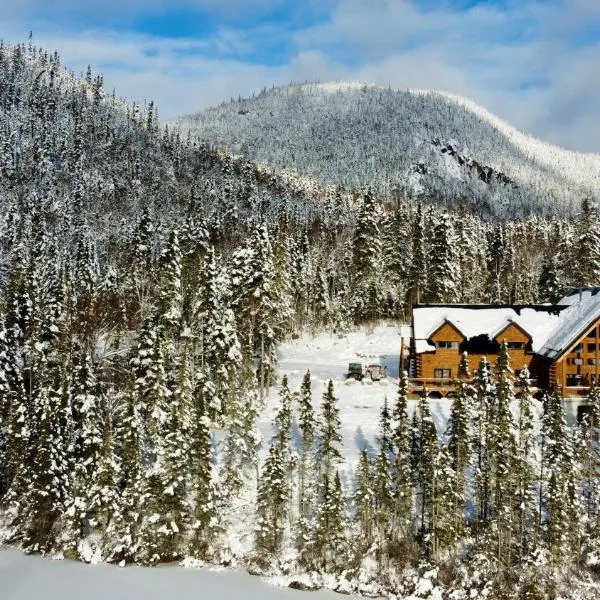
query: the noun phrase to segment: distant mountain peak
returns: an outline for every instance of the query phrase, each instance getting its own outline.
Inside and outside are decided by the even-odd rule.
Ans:
[[[265,90],[257,96],[224,104],[177,120],[181,128],[193,130],[209,143],[228,147],[230,151],[276,170],[293,171],[327,185],[341,185],[351,190],[370,186],[383,198],[400,195],[451,205],[458,197],[465,198],[476,210],[500,216],[534,212],[543,214],[573,211],[583,196],[596,196],[600,187],[600,155],[573,152],[536,139],[521,132],[472,100],[442,91],[410,89],[402,91],[354,81],[303,82]]]

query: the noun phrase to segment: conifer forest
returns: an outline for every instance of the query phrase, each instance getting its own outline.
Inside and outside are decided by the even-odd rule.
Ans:
[[[277,371],[277,347],[284,341],[321,332],[335,335],[381,322],[408,323],[413,302],[516,304],[555,302],[575,286],[600,285],[600,225],[595,201],[582,196],[575,212],[497,218],[458,197],[386,197],[371,189],[307,184],[266,168],[161,121],[153,102],[129,105],[104,88],[102,77],[89,70],[80,78],[62,66],[60,57],[30,44],[0,47],[0,540],[31,553],[59,554],[88,562],[90,552],[110,563],[150,565],[186,560],[243,565],[255,574],[308,573],[314,582],[345,581],[350,591],[376,596],[461,599],[538,599],[566,597],[576,581],[582,598],[593,598],[600,565],[600,390],[590,390],[589,411],[579,424],[567,423],[558,393],[534,401],[526,370],[515,376],[505,347],[496,365],[463,361],[461,382],[445,430],[436,429],[427,397],[409,401],[406,373],[382,410],[376,447],[362,452],[357,465],[344,464],[336,381],[323,392],[312,388],[310,372],[296,390]],[[241,498],[252,502],[252,549],[234,558],[227,549]],[[279,398],[269,437],[260,436],[256,425],[269,393]]]

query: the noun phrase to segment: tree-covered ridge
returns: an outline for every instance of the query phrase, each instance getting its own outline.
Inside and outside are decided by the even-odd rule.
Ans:
[[[105,560],[153,564],[184,556],[226,561],[221,543],[229,525],[223,518],[243,492],[256,494],[256,553],[246,558],[262,569],[277,564],[281,545],[293,538],[301,568],[337,572],[348,566],[358,573],[365,555],[402,569],[401,555],[413,566],[467,544],[472,530],[482,539],[493,538],[500,507],[517,493],[529,499],[532,483],[563,472],[570,456],[555,456],[542,473],[512,479],[515,426],[506,408],[512,398],[508,365],[493,388],[485,367],[477,374],[475,392],[465,387],[457,411],[479,402],[489,422],[456,413],[449,443],[439,446],[425,399],[411,416],[402,398],[381,416],[381,444],[375,456],[363,455],[356,484],[341,479],[339,415],[333,383],[323,398],[313,398],[308,376],[297,399],[285,381],[265,461],[255,422],[268,389],[274,382],[277,343],[305,330],[343,331],[358,323],[407,316],[411,302],[535,302],[556,300],[570,284],[600,284],[598,219],[594,204],[585,200],[578,221],[536,218],[490,223],[468,212],[463,202],[452,213],[433,206],[377,199],[368,190],[353,197],[331,189],[316,197],[288,189],[284,180],[265,178],[261,170],[159,126],[154,107],[129,107],[102,92],[102,80],[91,73],[80,79],[62,71],[59,59],[31,46],[0,47],[0,202],[1,295],[0,324],[0,512],[5,538],[31,551],[58,551],[83,558],[90,546]],[[547,504],[539,538],[558,556],[554,515],[571,509],[571,504]],[[524,403],[522,420],[524,453],[537,449]],[[507,533],[501,542],[513,561],[529,555]],[[303,439],[299,457],[289,441],[295,413]],[[582,482],[554,478],[552,486],[569,486],[570,502],[580,493]],[[524,536],[531,518],[512,509],[501,518],[519,522]],[[463,506],[476,493],[480,516],[466,519]],[[476,450],[481,470],[473,480],[464,472]],[[594,454],[589,452],[588,485],[595,485]],[[490,454],[490,444],[500,438],[507,453]],[[360,544],[349,545],[350,532],[360,532]],[[392,532],[394,548],[380,545]],[[590,431],[586,448],[595,449]]]
[[[221,144],[253,161],[281,170],[293,171],[325,183],[341,184],[350,189],[360,189],[370,185],[377,194],[388,197],[423,199],[445,206],[462,196],[477,214],[509,217],[536,214],[573,213],[582,195],[596,195],[600,179],[600,156],[568,152],[524,136],[483,109],[466,100],[441,93],[385,89],[370,85],[324,83],[320,84],[296,84],[264,91],[248,99],[240,99],[176,120],[183,129],[193,131],[212,144]]]

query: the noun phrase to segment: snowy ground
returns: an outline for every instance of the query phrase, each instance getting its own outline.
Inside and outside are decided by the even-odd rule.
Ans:
[[[391,411],[395,402],[398,387],[401,328],[397,325],[380,325],[373,329],[363,328],[345,335],[321,334],[315,337],[305,337],[281,345],[278,354],[278,369],[280,376],[287,373],[291,390],[299,390],[305,371],[310,370],[312,377],[313,403],[316,411],[320,411],[321,398],[326,389],[329,378],[333,380],[340,413],[344,448],[343,453],[345,464],[341,466],[345,476],[352,475],[347,471],[355,466],[360,452],[365,448],[371,453],[376,452],[380,412],[386,397]],[[379,382],[372,382],[367,378],[361,382],[344,379],[350,362],[360,362],[364,364],[380,363],[387,366],[388,378]],[[259,425],[264,439],[269,440],[271,436],[271,423],[279,404],[278,391],[275,386],[271,391]],[[444,432],[450,408],[450,400],[430,400],[431,409],[440,436]],[[296,420],[293,426],[298,447],[300,442]],[[409,402],[409,414],[413,411],[416,404],[414,400]]]
[[[185,569],[174,566],[163,566],[152,569],[132,566],[121,568],[108,564],[89,565],[73,561],[58,561],[36,556],[26,556],[17,549],[0,548],[0,600],[109,600],[164,600],[168,599],[187,600],[212,600],[216,598],[238,600],[306,600],[306,593],[286,588],[272,586],[240,570]],[[336,597],[332,591],[322,590],[311,594],[310,598],[316,600],[332,600]]]

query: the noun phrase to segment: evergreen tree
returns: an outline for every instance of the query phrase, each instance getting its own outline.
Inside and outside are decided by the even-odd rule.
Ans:
[[[355,516],[358,532],[357,536],[360,550],[363,554],[370,547],[374,538],[373,524],[374,526],[375,504],[374,492],[372,486],[372,478],[371,467],[368,455],[366,449],[363,449],[360,454],[355,480],[354,506]]]
[[[578,286],[590,286],[597,285],[600,281],[600,230],[598,224],[598,211],[596,206],[586,197],[582,202],[581,209],[578,236],[575,247],[575,271]]]
[[[448,214],[442,214],[434,227],[433,238],[430,251],[427,295],[429,300],[435,302],[453,302],[457,301],[460,282],[459,261],[456,253],[457,243],[453,222]]]
[[[470,464],[471,454],[471,420],[472,388],[464,380],[459,380],[457,392],[452,403],[450,418],[448,425],[448,451],[450,458],[450,464],[456,477],[453,486],[455,497],[453,528],[458,535],[462,535],[465,518],[465,508],[468,492],[468,485],[467,470]],[[467,370],[464,365],[458,370],[463,373]]]
[[[307,371],[303,378],[299,399],[299,428],[302,435],[302,442],[299,465],[299,485],[298,493],[299,501],[298,546],[301,550],[308,536],[314,501],[314,485],[315,487],[313,460],[316,422],[312,401],[311,371]]]
[[[315,557],[315,566],[324,572],[338,573],[347,568],[349,551],[348,544],[348,529],[346,500],[341,485],[341,481],[337,469],[332,481],[330,481],[326,473],[323,477],[323,495],[317,511],[313,543],[313,550]]]
[[[532,532],[535,528],[535,505],[534,488],[535,474],[534,470],[535,460],[534,417],[532,406],[533,400],[529,382],[530,373],[525,367],[518,376],[518,406],[517,441],[517,450],[515,470],[516,478],[515,517],[517,548],[521,559],[529,553],[532,548]]]
[[[334,391],[333,381],[329,380],[326,392],[323,395],[321,411],[321,419],[319,436],[317,442],[317,449],[316,456],[320,469],[321,474],[331,481],[333,471],[335,463],[341,460],[341,454],[339,446],[342,442],[340,430],[341,425],[339,415],[339,410],[337,406]]]
[[[393,452],[389,409],[386,397],[380,415],[379,440],[379,451],[375,462],[373,475],[374,483],[374,504],[376,519],[376,523],[379,534],[382,538],[387,537],[387,533],[394,508],[391,472],[391,457]]]
[[[483,357],[474,376],[473,385],[474,389],[473,434],[473,470],[474,492],[477,515],[478,531],[481,525],[490,519],[492,510],[492,468],[490,452],[494,450],[490,448],[490,444],[494,438],[494,398],[495,394],[488,361]]]
[[[400,538],[408,536],[412,523],[411,519],[412,497],[411,452],[410,425],[407,411],[408,395],[408,375],[404,370],[400,379],[398,393],[393,413],[393,419],[395,423],[392,434],[394,458],[392,473],[393,473],[393,521],[392,534]]]

